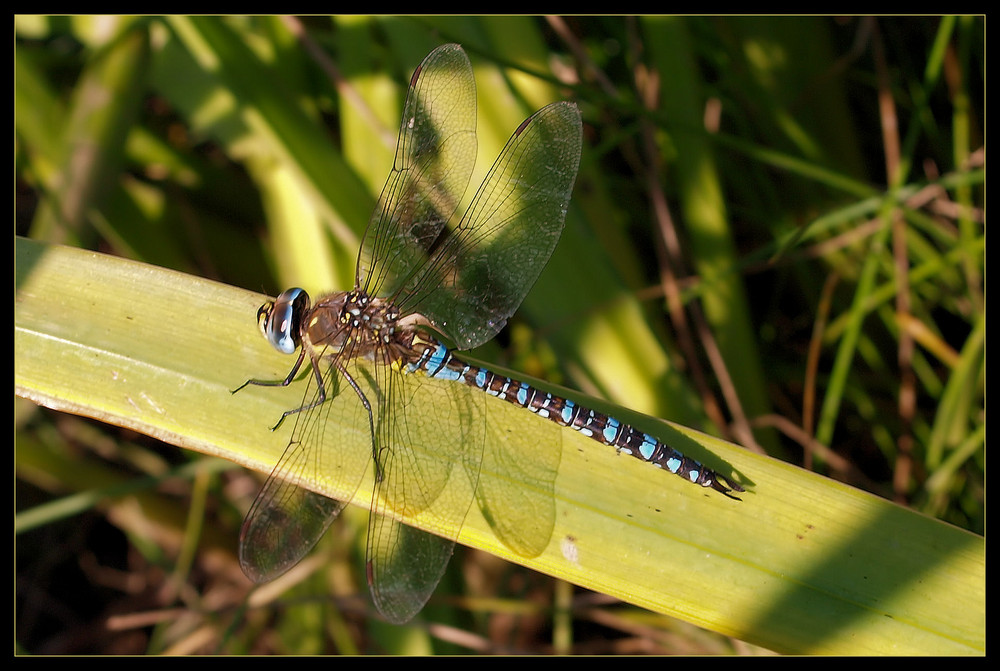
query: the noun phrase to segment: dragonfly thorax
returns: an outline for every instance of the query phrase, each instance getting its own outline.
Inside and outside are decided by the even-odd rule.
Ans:
[[[301,341],[306,342],[323,356],[339,355],[344,358],[362,358],[389,365],[409,350],[413,330],[401,324],[399,311],[391,301],[372,296],[362,291],[356,290],[349,292],[342,292],[322,297],[308,312],[301,323]]]

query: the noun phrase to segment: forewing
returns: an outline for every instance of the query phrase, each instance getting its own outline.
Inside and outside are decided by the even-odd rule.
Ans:
[[[403,112],[393,167],[365,233],[358,260],[357,284],[372,296],[391,296],[428,259],[464,195],[476,160],[476,91],[472,68],[464,51],[457,44],[446,44],[432,51],[416,69],[411,79]]]
[[[323,496],[285,480],[279,471],[283,464],[279,463],[258,494],[241,528],[239,550],[240,564],[245,574],[254,582],[261,583],[275,579],[297,564],[316,544],[345,505],[340,501]]]
[[[367,415],[355,391],[344,383],[341,372],[330,358],[317,356],[316,363],[324,373],[323,379],[327,397],[324,403],[294,415],[294,425],[288,446],[257,496],[241,527],[239,553],[241,566],[246,575],[256,582],[265,582],[278,577],[298,563],[316,544],[353,495],[371,462],[371,440]],[[307,482],[330,482],[349,490],[343,501],[327,497],[304,487]],[[310,370],[301,408],[318,400],[314,375]],[[356,427],[355,432],[328,431],[328,427]],[[353,377],[360,377],[356,362],[348,362]],[[334,422],[331,415],[339,416]]]
[[[460,349],[474,348],[492,338],[516,310],[546,264],[560,236],[579,165],[582,141],[580,112],[573,103],[561,102],[546,106],[524,121],[512,136],[491,169],[459,225],[444,238],[427,264],[420,266],[403,287],[396,302],[403,314],[417,311],[427,318]]]

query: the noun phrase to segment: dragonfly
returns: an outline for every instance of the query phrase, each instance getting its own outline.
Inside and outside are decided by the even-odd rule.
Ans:
[[[443,575],[467,513],[475,501],[500,540],[519,555],[538,556],[549,543],[555,519],[553,489],[560,458],[559,431],[568,426],[600,442],[730,497],[742,487],[628,424],[466,361],[459,352],[484,344],[500,332],[537,279],[561,236],[581,157],[582,125],[578,108],[570,102],[554,102],[531,115],[515,130],[457,224],[451,224],[470,180],[477,153],[475,80],[468,57],[458,44],[444,44],[426,56],[410,79],[392,168],[361,241],[354,288],[312,300],[302,288],[290,288],[258,309],[258,326],[274,348],[298,359],[282,380],[247,380],[236,392],[248,385],[289,386],[305,365],[309,373],[302,405],[285,412],[273,429],[292,416],[296,421],[287,447],[255,499],[241,527],[239,551],[243,572],[257,583],[281,576],[308,554],[353,496],[337,500],[309,489],[302,483],[322,481],[334,472],[357,489],[366,475],[374,480],[367,535],[366,574],[374,606],[388,622],[406,623],[423,608]],[[366,450],[336,449],[347,437],[328,434],[327,416],[336,408],[366,435]],[[511,436],[495,422],[505,408],[526,409],[543,419],[531,436]],[[398,521],[407,515],[421,516],[434,534]],[[507,483],[512,479],[529,484],[513,500]]]

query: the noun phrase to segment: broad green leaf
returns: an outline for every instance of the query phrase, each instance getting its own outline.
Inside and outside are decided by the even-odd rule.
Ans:
[[[984,539],[849,487],[706,436],[572,394],[575,399],[634,423],[744,484],[749,491],[737,502],[691,485],[565,428],[559,431],[563,454],[555,484],[555,528],[543,553],[528,559],[505,548],[474,505],[458,540],[562,579],[780,652],[840,654],[983,654],[985,650],[985,556]],[[286,433],[267,431],[275,418],[298,402],[301,387],[231,391],[248,377],[282,377],[291,363],[262,340],[254,323],[260,295],[178,273],[90,252],[16,239],[15,316],[15,392],[40,404],[132,428],[174,444],[268,473],[288,441]],[[505,431],[534,433],[546,421],[496,400],[489,414]],[[347,483],[309,483],[332,496],[344,495]],[[360,433],[331,414],[328,433]],[[353,503],[368,506],[371,484],[368,480]],[[430,529],[419,512],[405,523]],[[416,396],[408,412],[424,412],[423,400]]]

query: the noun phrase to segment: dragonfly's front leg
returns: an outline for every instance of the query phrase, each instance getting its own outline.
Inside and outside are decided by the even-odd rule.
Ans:
[[[231,395],[240,391],[248,385],[267,386],[288,386],[296,375],[302,364],[304,359],[305,351],[301,349],[298,359],[285,379],[281,380],[269,380],[249,379],[237,388],[231,391]]]
[[[314,355],[310,352],[310,363],[316,380],[318,392],[316,400],[309,404],[284,412],[279,420],[270,430],[277,430],[288,416],[312,409],[326,401],[326,392],[324,383]],[[249,379],[239,387],[231,391],[233,395],[249,385],[264,386],[287,386],[294,380],[304,361],[306,353],[306,348],[302,348],[294,365],[284,380],[267,380]]]

